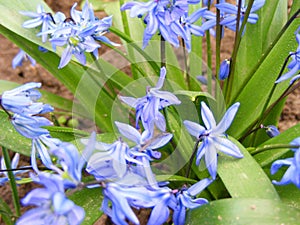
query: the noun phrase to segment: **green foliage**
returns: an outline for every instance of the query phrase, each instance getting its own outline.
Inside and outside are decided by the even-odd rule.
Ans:
[[[192,210],[187,216],[187,224],[195,225],[198,224],[214,225],[217,224],[225,224],[240,225],[245,224],[249,225],[262,224],[266,225],[277,224],[286,224],[295,225],[299,223],[300,215],[300,211],[297,209],[286,205],[279,201],[264,199],[251,198],[247,199],[241,198],[237,199],[233,197],[232,199],[228,199],[213,201],[208,204],[196,209]]]

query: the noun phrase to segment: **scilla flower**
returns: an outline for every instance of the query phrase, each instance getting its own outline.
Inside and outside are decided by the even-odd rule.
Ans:
[[[169,92],[165,91],[160,91],[163,85],[165,79],[166,73],[166,67],[162,67],[160,73],[160,77],[155,87],[147,88],[147,95],[143,97],[139,98],[127,97],[120,96],[121,101],[136,109],[136,128],[139,128],[139,120],[141,120],[144,128],[146,130],[152,135],[154,131],[154,124],[161,131],[166,131],[166,123],[165,119],[163,115],[159,110],[171,105],[176,104],[181,104],[180,100],[173,94]]]
[[[38,177],[32,176],[33,181],[45,187],[41,188],[37,188],[28,193],[22,200],[22,204],[25,206],[37,206],[29,210],[18,219],[16,223],[17,225],[38,224],[65,225],[69,224],[76,225],[80,224],[83,221],[85,214],[84,210],[66,197],[63,183],[63,179],[59,176],[54,174],[44,173],[40,173]]]
[[[220,151],[231,156],[238,158],[242,158],[243,156],[240,151],[238,147],[226,137],[225,131],[229,128],[236,114],[240,104],[236,103],[229,108],[217,126],[213,114],[204,102],[201,102],[201,116],[204,123],[205,127],[197,123],[186,120],[185,119],[184,124],[190,134],[196,137],[201,142],[199,146],[197,151],[196,162],[197,166],[200,162],[200,159],[205,155],[205,160],[206,166],[209,172],[213,179],[217,178],[216,177],[217,171],[217,155],[218,151]]]
[[[36,61],[34,59],[21,49],[20,50],[17,55],[13,58],[12,63],[12,68],[15,69],[16,69],[17,66],[22,66],[23,61],[29,60],[30,61],[32,66],[35,66],[36,65]]]

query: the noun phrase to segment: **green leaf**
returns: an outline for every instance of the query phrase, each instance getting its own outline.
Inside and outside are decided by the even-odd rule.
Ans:
[[[244,156],[242,159],[238,159],[220,154],[218,158],[218,173],[223,182],[230,194],[234,198],[257,198],[279,200],[278,195],[273,185],[268,177],[260,166],[256,161],[240,143],[231,138],[229,139],[237,145]]]
[[[3,220],[3,222],[7,225],[12,225],[14,224],[13,220],[12,220],[14,216],[10,208],[6,202],[1,198],[0,199],[0,221]]]
[[[285,131],[279,135],[273,138],[272,138],[265,142],[259,145],[258,148],[261,148],[266,147],[269,149],[271,145],[278,144],[288,144],[293,140],[298,137],[299,137],[300,129],[300,124],[298,124],[294,126]],[[290,151],[287,147],[282,149],[273,149],[256,154],[254,157],[260,165],[262,167],[264,167],[271,164],[271,163],[285,154]]]
[[[182,90],[178,90],[173,93],[176,95],[184,95],[189,97],[191,101],[195,102],[197,98],[200,97],[211,98],[209,99],[214,100],[214,97],[208,93],[207,92],[191,91]]]
[[[300,216],[300,212],[298,209],[290,207],[283,203],[279,201],[270,200],[264,199],[225,199],[211,202],[196,209],[190,211],[187,216],[186,224],[195,225],[203,224],[208,225],[222,224],[239,225],[254,225],[261,224],[265,225],[284,224],[295,225],[299,224]]]
[[[0,122],[1,126],[0,139],[0,145],[6,148],[22,154],[25,155],[29,156],[31,151],[31,140],[20,135],[14,128],[9,119],[7,114],[3,111],[0,111]]]
[[[290,51],[296,49],[296,44],[294,32],[298,28],[300,19],[293,20],[293,22],[283,34],[279,40],[276,44],[266,55],[262,56],[261,60],[260,65],[254,72],[249,81],[243,88],[234,102],[240,102],[241,105],[237,114],[230,128],[229,133],[232,136],[239,138],[244,134],[249,127],[260,115],[269,94],[273,86],[277,76],[285,59],[289,54]],[[287,86],[289,82],[284,82],[278,85],[272,98],[269,104],[272,104],[281,94]],[[255,89],[255,94],[252,93]]]
[[[102,192],[100,188],[92,188],[90,189],[86,188],[80,191],[77,191],[68,198],[75,202],[75,204],[81,206],[85,211],[85,218],[82,224],[85,225],[91,225],[95,223],[100,217],[103,213],[100,209],[101,204],[103,199]]]
[[[51,126],[47,126],[46,128],[50,133],[50,134],[53,138],[57,138],[61,140],[61,141],[68,142],[72,141],[78,138],[81,138],[86,137],[90,135],[88,132],[83,131],[72,128],[67,127]]]

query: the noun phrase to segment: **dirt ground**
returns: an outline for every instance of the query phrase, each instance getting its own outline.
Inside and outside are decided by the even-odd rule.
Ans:
[[[67,98],[72,99],[72,95],[59,81],[46,71],[39,65],[32,67],[29,62],[24,63],[24,65],[14,70],[11,66],[11,61],[18,51],[18,47],[0,35],[0,79],[12,81],[22,84],[30,81],[41,82],[43,84],[42,88],[56,94],[58,94]],[[281,116],[279,127],[281,131],[285,130],[290,127],[296,124],[300,121],[300,91],[297,90],[289,96]],[[75,1],[71,0],[57,1],[53,0],[48,0],[46,1],[54,11],[62,11],[69,15],[69,10]],[[225,36],[224,45],[229,47],[222,51],[222,59],[228,58],[230,56],[233,39],[233,34]],[[1,197],[12,206],[10,187],[7,185],[0,188]],[[32,184],[28,184],[19,188],[21,198],[32,188]],[[98,222],[97,225],[105,224],[105,217],[104,220]],[[23,159],[22,164],[26,164],[27,159]]]

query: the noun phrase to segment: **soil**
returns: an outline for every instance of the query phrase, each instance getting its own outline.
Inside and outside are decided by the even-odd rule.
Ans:
[[[69,99],[73,98],[72,94],[54,77],[46,71],[39,65],[31,66],[29,62],[25,62],[22,66],[12,70],[11,61],[18,51],[18,47],[0,35],[0,77],[1,80],[13,81],[21,84],[32,81],[43,83],[42,89],[52,92],[52,93],[60,95]],[[282,131],[296,124],[300,121],[300,90],[297,90],[288,97],[279,122],[279,129]],[[71,0],[57,1],[53,0],[46,0],[46,1],[54,11],[62,11],[68,15],[70,9],[74,2]],[[222,59],[229,58],[231,52],[233,40],[233,33],[225,36],[224,43],[225,48],[222,52]],[[0,188],[1,197],[13,208],[10,188],[8,184]],[[30,190],[32,189],[34,185],[29,183],[30,184],[23,185],[18,188],[21,198]],[[104,215],[96,224],[100,225],[109,223]],[[25,156],[21,160],[21,165],[28,165],[29,160]],[[140,216],[142,218],[147,218],[147,212],[142,212]],[[98,16],[103,17],[104,13],[99,13]],[[116,39],[116,37],[111,36],[111,38]],[[23,208],[23,213],[27,208]]]

